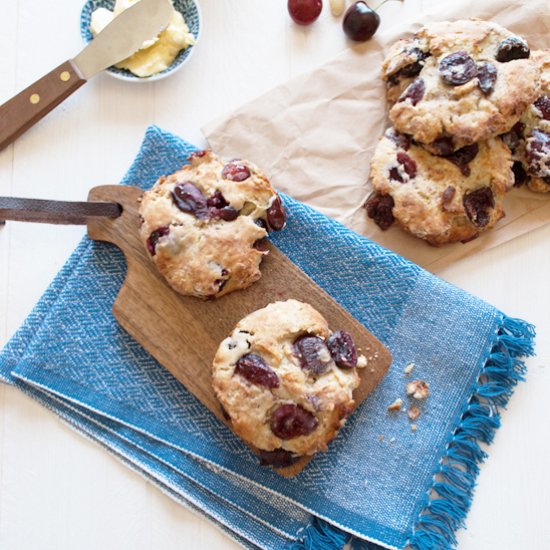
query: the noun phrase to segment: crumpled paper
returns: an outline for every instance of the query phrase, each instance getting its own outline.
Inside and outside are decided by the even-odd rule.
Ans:
[[[395,227],[383,232],[366,215],[363,205],[371,189],[368,180],[370,160],[377,142],[388,124],[384,85],[380,77],[381,65],[390,45],[399,38],[408,37],[429,21],[450,20],[473,17],[492,20],[525,37],[533,50],[550,48],[550,6],[546,0],[463,0],[459,2],[442,2],[438,0],[405,0],[401,2],[388,2],[381,10],[381,26],[374,38],[363,44],[351,47],[310,73],[293,78],[233,112],[207,125],[203,130],[212,149],[226,158],[243,157],[255,162],[269,176],[276,187],[338,220],[353,230],[434,272],[463,257],[501,244],[547,223],[550,218],[550,194],[536,194],[524,189],[513,189],[507,196],[505,202],[506,217],[492,230],[466,244],[459,243],[435,248]]]

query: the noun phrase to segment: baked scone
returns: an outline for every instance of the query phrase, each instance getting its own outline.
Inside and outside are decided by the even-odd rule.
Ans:
[[[392,105],[388,115],[397,131],[412,135],[415,141],[429,145],[431,151],[437,154],[446,154],[472,143],[488,139],[511,129],[526,108],[539,96],[539,71],[536,63],[531,60],[529,47],[523,39],[495,23],[478,20],[460,20],[453,22],[435,22],[423,27],[411,39],[399,41],[393,45],[383,65],[382,77],[387,83],[387,96]]]
[[[467,242],[494,226],[497,221],[504,216],[503,197],[513,185],[512,163],[510,150],[500,139],[496,138],[467,146],[447,156],[436,156],[411,141],[408,137],[389,128],[378,144],[372,160],[370,176],[373,190],[365,205],[368,214],[383,230],[395,223],[410,233],[436,246],[457,241]]]
[[[533,104],[529,106],[520,119],[508,133],[502,136],[504,141],[512,151],[514,161],[515,186],[522,186],[525,182],[532,191],[543,193],[550,193],[550,50],[533,51],[532,58],[538,65],[541,73],[541,89],[539,95]]]
[[[216,394],[231,421],[233,429],[241,438],[261,451],[262,462],[275,466],[290,465],[297,457],[325,450],[355,406],[352,393],[360,381],[356,366],[366,366],[365,356],[359,356],[350,335],[343,331],[331,332],[324,317],[308,304],[291,299],[283,302],[275,302],[248,315],[239,322],[229,337],[220,344],[213,363],[213,386]]]
[[[143,241],[153,261],[170,286],[179,293],[205,299],[216,298],[233,291],[246,288],[260,278],[260,261],[267,252],[262,242],[269,230],[281,230],[285,224],[285,212],[280,199],[266,178],[253,163],[238,159],[225,163],[211,151],[200,151],[189,155],[190,164],[170,175],[161,177],[150,190],[143,194],[139,211],[142,221],[140,232]]]

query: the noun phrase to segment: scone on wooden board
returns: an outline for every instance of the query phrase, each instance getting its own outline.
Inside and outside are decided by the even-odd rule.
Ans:
[[[532,59],[539,65],[541,76],[541,88],[539,96],[525,111],[518,122],[503,138],[512,151],[514,161],[515,185],[520,186],[526,183],[530,190],[541,193],[550,193],[550,50],[541,50],[532,52]]]
[[[389,128],[378,144],[372,160],[370,175],[373,191],[366,203],[367,214],[383,229],[389,228],[394,222],[406,231],[434,245],[468,241],[491,228],[504,216],[503,197],[512,187],[514,182],[510,149],[499,139],[495,138],[467,146],[446,156],[435,156],[422,147],[413,143],[410,138]]]
[[[467,145],[494,137],[510,130],[525,110],[539,95],[539,67],[530,57],[530,51],[526,41],[496,23],[473,19],[431,23],[420,29],[412,39],[398,41],[391,48],[382,68],[382,77],[387,83],[387,93],[391,106],[389,116],[396,129],[412,136],[414,140],[428,146],[432,152],[446,154]]]
[[[310,305],[293,299],[282,302],[275,302],[246,316],[236,326],[229,337],[222,341],[214,358],[212,374],[214,390],[230,420],[233,431],[258,451],[263,464],[279,467],[289,466],[300,457],[325,450],[356,405],[351,393],[361,383],[357,368],[366,366],[368,360],[356,350],[352,336],[343,331],[331,332],[324,317]]]
[[[211,151],[199,151],[189,156],[190,163],[171,175],[161,177],[150,190],[144,193],[139,210],[142,222],[140,229],[141,238],[156,266],[171,287],[179,293],[206,299],[216,298],[236,290],[247,288],[261,277],[260,263],[267,250],[263,244],[269,230],[281,230],[285,224],[285,212],[280,199],[268,180],[254,164],[245,160],[236,159],[225,163]]]

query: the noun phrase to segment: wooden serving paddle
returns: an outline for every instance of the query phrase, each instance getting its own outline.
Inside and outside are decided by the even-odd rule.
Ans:
[[[345,330],[351,334],[358,348],[368,359],[367,367],[359,370],[361,382],[353,395],[357,407],[379,383],[391,365],[391,354],[366,328],[348,313],[273,245],[269,244],[269,254],[262,260],[262,278],[249,288],[209,301],[180,295],[170,288],[152,262],[139,236],[139,201],[142,191],[137,187],[114,185],[97,187],[91,190],[87,203],[50,203],[49,215],[43,219],[35,212],[42,206],[34,203],[34,212],[24,209],[21,202],[19,208],[10,210],[6,201],[23,199],[0,199],[0,218],[59,223],[87,223],[90,238],[115,244],[124,254],[127,264],[127,274],[113,307],[114,316],[121,326],[167,369],[216,416],[231,428],[211,387],[211,368],[213,359],[219,345],[231,332],[239,320],[248,314],[273,302],[293,298],[310,304],[326,318],[332,330]],[[290,477],[301,471],[309,461],[310,457],[303,457],[291,466],[276,469],[280,474]],[[63,212],[70,212],[70,204],[76,205],[81,221],[64,221]]]

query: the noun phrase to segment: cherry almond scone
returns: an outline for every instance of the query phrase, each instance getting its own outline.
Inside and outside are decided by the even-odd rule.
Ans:
[[[353,391],[361,382],[356,368],[366,366],[366,358],[358,353],[351,335],[344,331],[332,332],[323,316],[310,305],[292,299],[284,302],[275,302],[248,315],[239,322],[229,337],[220,344],[213,363],[213,387],[237,435],[258,449],[263,463],[274,466],[288,466],[301,456],[325,450],[354,408]]]
[[[247,288],[261,277],[260,264],[264,255],[268,253],[264,243],[269,231],[283,229],[286,219],[285,210],[279,197],[268,180],[254,164],[245,160],[237,159],[225,163],[211,151],[200,151],[190,155],[190,163],[171,175],[161,177],[150,190],[143,194],[139,211],[142,220],[140,234],[151,258],[170,286],[179,293],[206,299],[216,298],[236,290]]]
[[[423,144],[435,154],[447,154],[464,146],[491,138],[508,131],[515,125],[524,111],[539,95],[539,67],[530,57],[530,49],[525,40],[495,23],[475,19],[432,23],[420,29],[411,39],[399,41],[392,46],[382,68],[382,78],[387,82],[387,96],[391,104],[389,116],[397,131],[411,135],[415,141]]]

